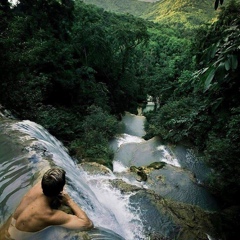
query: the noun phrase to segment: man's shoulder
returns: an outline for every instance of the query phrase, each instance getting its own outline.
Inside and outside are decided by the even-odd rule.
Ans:
[[[44,216],[45,221],[50,225],[61,225],[65,223],[69,218],[71,216],[65,212],[61,210],[56,209],[52,209],[48,211],[47,212]]]

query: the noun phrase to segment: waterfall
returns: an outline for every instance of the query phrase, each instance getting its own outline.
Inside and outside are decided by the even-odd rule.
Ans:
[[[60,229],[56,227],[49,228],[42,239],[50,240],[55,239],[87,239],[104,240],[138,240],[155,239],[175,239],[181,229],[179,225],[181,221],[185,221],[189,224],[196,226],[186,231],[191,236],[199,232],[199,225],[204,226],[203,234],[208,233],[212,236],[211,223],[205,224],[206,219],[201,220],[201,216],[207,216],[207,213],[197,215],[198,209],[191,209],[194,204],[203,209],[210,210],[215,209],[215,201],[203,186],[194,181],[194,173],[197,179],[204,180],[206,169],[194,154],[194,152],[180,146],[163,145],[157,137],[146,141],[142,137],[144,133],[143,128],[145,117],[126,114],[122,121],[126,124],[125,133],[117,135],[110,145],[114,151],[113,171],[109,170],[107,174],[100,170],[96,173],[87,171],[83,164],[79,165],[69,155],[63,144],[50,134],[42,126],[30,121],[10,122],[7,128],[12,130],[0,135],[0,226],[12,214],[23,196],[32,185],[39,181],[46,170],[53,166],[58,166],[66,170],[67,184],[67,192],[82,208],[93,222],[95,228],[87,232],[87,238],[80,236],[81,232],[77,233]],[[141,167],[147,170],[147,166],[154,162],[166,162],[164,168],[146,171],[147,181],[140,181],[130,170],[130,166]],[[168,202],[166,198],[174,201],[168,209]],[[0,123],[0,129],[5,129],[7,125],[2,126]],[[173,217],[180,216],[175,223]],[[170,216],[171,211],[178,213]],[[210,227],[205,229],[206,225]],[[195,239],[191,237],[187,239]],[[58,235],[51,235],[53,233]]]
[[[197,205],[205,209],[216,209],[217,207],[216,201],[206,189],[202,187],[202,183],[206,180],[210,170],[205,166],[204,162],[199,160],[195,155],[193,150],[187,148],[182,146],[178,146],[164,145],[159,139],[155,137],[147,141],[142,138],[143,134],[144,122],[146,121],[144,116],[138,116],[128,113],[127,112],[123,118],[123,123],[127,126],[124,133],[118,136],[111,143],[112,148],[115,152],[113,167],[115,173],[127,174],[131,166],[142,167],[146,167],[152,163],[157,162],[164,162],[167,164],[165,168],[156,172],[148,173],[149,180],[157,183],[150,184],[143,182],[142,187],[153,189],[156,192],[162,196],[187,203]],[[163,180],[158,183],[156,181],[159,176]],[[131,178],[131,183],[136,185],[136,183]]]
[[[36,141],[41,148],[44,149],[44,152],[52,155],[53,163],[51,164],[61,167],[66,171],[67,183],[67,190],[69,194],[83,209],[94,223],[95,227],[99,227],[111,230],[127,240],[144,239],[142,235],[143,227],[137,212],[129,206],[129,199],[131,194],[121,194],[119,190],[113,189],[105,180],[108,178],[116,178],[113,173],[111,177],[98,175],[94,177],[87,174],[81,167],[76,164],[72,158],[68,155],[67,151],[61,142],[47,132],[42,126],[30,121],[22,121],[14,125],[13,128],[26,134]]]

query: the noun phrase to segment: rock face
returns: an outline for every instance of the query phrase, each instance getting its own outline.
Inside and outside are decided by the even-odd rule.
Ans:
[[[174,226],[174,232],[170,234],[173,235],[177,232],[177,239],[184,239],[182,240],[191,239],[208,239],[206,233],[212,236],[216,235],[212,221],[213,219],[217,219],[217,215],[215,213],[205,212],[200,208],[192,205],[176,202],[169,200],[165,199],[158,195],[153,191],[141,188],[128,184],[121,180],[112,180],[111,183],[114,187],[119,189],[123,192],[135,192],[134,199],[144,199],[148,203],[144,206],[150,208],[145,211],[151,210],[158,211],[160,215],[167,215],[172,222]],[[149,220],[151,220],[150,217],[149,215]]]
[[[151,230],[147,230],[150,240],[159,239],[172,239],[187,240],[191,239],[198,240],[208,240],[208,235],[212,237],[217,237],[216,226],[216,222],[219,222],[219,217],[217,213],[205,211],[199,207],[184,203],[174,201],[164,198],[159,194],[152,190],[130,184],[119,178],[114,179],[106,179],[113,188],[120,190],[122,194],[127,194],[131,193],[131,200],[132,206],[140,206],[143,211],[142,216],[142,221],[149,222],[149,221],[153,222]],[[111,174],[110,170],[96,163],[83,163],[79,165],[90,175],[103,174]],[[156,169],[153,167],[163,167],[164,164],[155,165],[154,164],[143,169],[150,171]],[[130,173],[135,171],[138,176],[138,171],[144,170],[132,166]],[[165,226],[167,229],[163,235],[162,229]]]

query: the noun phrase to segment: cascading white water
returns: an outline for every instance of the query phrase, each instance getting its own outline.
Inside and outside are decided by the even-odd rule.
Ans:
[[[91,174],[88,178],[89,185],[96,195],[100,203],[111,212],[114,213],[114,216],[118,224],[111,222],[103,216],[99,223],[101,227],[102,226],[107,227],[114,231],[123,236],[124,234],[125,239],[144,239],[143,232],[143,226],[141,221],[136,210],[130,207],[130,201],[131,193],[125,194],[121,193],[120,190],[113,188],[107,180],[106,176],[97,175],[93,176]],[[113,176],[108,179],[117,179]]]
[[[205,209],[216,209],[217,205],[214,199],[202,185],[202,183],[207,177],[209,170],[205,165],[203,161],[201,161],[194,155],[194,151],[181,146],[164,145],[159,139],[155,137],[147,141],[142,138],[144,123],[146,121],[144,117],[126,113],[122,120],[127,126],[124,134],[117,136],[111,144],[115,152],[114,160],[113,162],[114,172],[127,175],[131,166],[140,167],[146,167],[153,163],[165,162],[166,166],[162,169],[148,174],[149,182],[145,183],[141,181],[141,188],[151,188],[161,196],[188,203],[200,206]],[[156,180],[159,176],[162,181],[158,182]],[[131,177],[131,184],[136,184]],[[137,134],[135,136],[131,135],[133,133]],[[153,185],[148,183],[152,181]],[[195,177],[196,182],[193,181]]]
[[[177,167],[181,167],[181,166],[178,160],[169,150],[165,145],[159,145],[154,149],[157,151],[159,151],[159,159],[156,160],[158,160]],[[115,138],[116,143],[118,149],[121,145],[125,144],[134,143],[146,143],[146,141],[142,138],[137,136],[133,136],[125,133]],[[123,171],[127,169],[127,167],[125,166],[120,162],[116,160],[113,162],[114,170],[115,172],[119,172]]]
[[[162,145],[161,145],[157,147],[157,150],[162,151],[163,155],[162,159],[161,157],[160,160],[161,161],[171,165],[178,167],[182,167],[181,166],[177,158],[172,155],[167,149],[166,146]]]
[[[118,149],[122,144],[127,143],[132,143],[130,142],[139,143],[144,142],[146,141],[142,138],[137,136],[133,136],[125,133],[120,136],[116,137],[116,140],[118,144]]]
[[[144,142],[146,141],[142,138],[137,136],[133,136],[125,133],[118,136],[116,137],[114,141],[116,142],[117,150],[122,144],[133,143],[139,143]],[[126,166],[124,166],[124,164],[117,160],[116,160],[114,161],[113,162],[113,171],[116,172],[124,172],[128,170],[128,167]]]
[[[72,197],[86,212],[93,221],[96,228],[88,232],[88,238],[96,240],[145,240],[156,234],[163,237],[176,237],[179,229],[168,215],[168,211],[161,211],[151,199],[152,190],[160,197],[155,199],[163,197],[195,205],[208,209],[214,209],[215,202],[203,187],[196,184],[191,177],[191,169],[195,173],[197,178],[203,179],[206,171],[192,151],[180,146],[163,145],[157,137],[146,141],[142,138],[144,117],[137,115],[137,121],[131,121],[136,117],[132,114],[127,115],[127,132],[117,136],[111,144],[114,148],[115,154],[113,165],[113,172],[102,172],[99,167],[95,176],[93,171],[84,170],[87,165],[78,166],[68,154],[63,145],[38,124],[28,121],[14,123],[13,128],[18,131],[0,135],[0,226],[13,212],[23,195],[50,166],[60,166],[67,172],[67,190]],[[154,162],[163,162],[167,163],[164,168],[147,172],[147,181],[141,181],[130,171],[130,166],[145,167]],[[82,239],[78,232],[76,237],[72,231],[68,233],[53,226],[54,231],[46,233],[41,239],[51,240],[56,239]],[[23,139],[22,144],[18,143],[21,135]],[[57,237],[51,237],[56,233]],[[129,135],[134,132],[135,136]],[[135,127],[135,131],[130,130]],[[161,204],[158,200],[157,204]]]
[[[13,127],[19,131],[23,132],[35,139],[48,154],[52,154],[53,164],[63,168],[67,174],[67,190],[71,196],[86,212],[93,221],[95,226],[108,229],[128,240],[145,239],[143,232],[143,227],[137,211],[131,208],[129,204],[129,199],[132,194],[123,194],[119,191],[110,187],[106,180],[116,178],[113,173],[111,177],[101,175],[93,176],[89,176],[81,167],[77,166],[73,159],[69,156],[64,147],[59,141],[48,133],[44,128],[37,124],[29,121],[24,121],[15,124]]]

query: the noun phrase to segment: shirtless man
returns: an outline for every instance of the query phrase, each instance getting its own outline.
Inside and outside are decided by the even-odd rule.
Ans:
[[[50,168],[43,176],[42,181],[38,183],[25,195],[14,213],[7,222],[0,232],[0,239],[14,239],[21,240],[27,238],[28,235],[38,232],[50,226],[56,225],[70,229],[88,230],[93,227],[92,221],[88,217],[84,211],[77,205],[63,189],[65,184],[65,171],[59,168]],[[64,204],[68,206],[74,214],[68,214],[55,208],[62,204]],[[3,230],[4,234],[5,238],[3,236]]]

